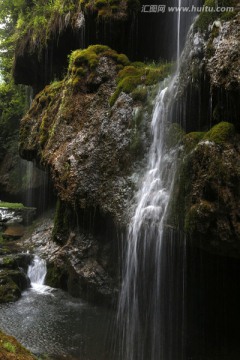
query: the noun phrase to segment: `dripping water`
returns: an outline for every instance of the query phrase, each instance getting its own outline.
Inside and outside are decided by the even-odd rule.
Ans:
[[[182,0],[178,0],[178,9],[179,7],[177,22],[177,72],[179,71],[179,67],[180,51],[180,42],[181,26],[181,11],[180,11],[182,3]]]

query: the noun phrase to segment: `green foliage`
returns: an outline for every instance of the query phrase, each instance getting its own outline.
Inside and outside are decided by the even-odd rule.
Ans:
[[[17,126],[26,108],[26,94],[25,90],[23,86],[16,86],[12,82],[8,83],[4,83],[0,84],[0,132],[2,136],[12,135],[12,133],[16,131]]]
[[[76,26],[76,15],[82,11],[86,12],[91,11],[96,12],[98,16],[107,19],[114,18],[126,20],[128,11],[132,12],[138,11],[140,7],[139,0],[50,0],[46,1],[24,0],[0,0],[0,22],[6,26],[0,30],[1,47],[7,45],[9,49],[16,41],[20,41],[19,51],[21,52],[28,43],[28,51],[37,50],[40,54],[43,47],[46,46],[48,40],[54,35],[62,31],[68,26]],[[9,44],[3,44],[3,39],[8,39]]]

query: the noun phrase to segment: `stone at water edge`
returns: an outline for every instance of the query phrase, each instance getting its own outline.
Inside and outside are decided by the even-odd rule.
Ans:
[[[4,231],[2,235],[3,239],[9,240],[9,239],[13,240],[21,238],[24,234],[24,226],[23,226],[19,224],[12,224],[14,225],[7,226],[6,230]]]

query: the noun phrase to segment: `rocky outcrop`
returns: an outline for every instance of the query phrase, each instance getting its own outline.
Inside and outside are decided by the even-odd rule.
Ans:
[[[175,222],[180,228],[185,230],[191,243],[213,253],[227,256],[236,257],[240,257],[240,195],[239,191],[240,173],[240,157],[239,136],[234,131],[233,125],[228,123],[220,123],[206,133],[190,133],[185,136],[183,141],[185,149],[176,184],[176,196],[173,200],[173,205],[175,217]]]
[[[101,213],[109,215],[114,221],[123,225],[126,220],[130,201],[137,180],[132,175],[140,169],[139,161],[144,157],[144,153],[148,147],[148,123],[142,119],[151,112],[151,101],[147,102],[148,86],[152,85],[165,76],[168,67],[164,65],[158,69],[153,67],[149,68],[142,65],[132,66],[124,55],[120,55],[106,47],[97,45],[83,51],[73,53],[68,75],[62,82],[58,82],[46,87],[35,99],[29,111],[21,122],[20,139],[20,152],[22,157],[30,160],[35,159],[50,170],[55,187],[61,200],[76,208],[85,209],[98,208]],[[118,88],[116,81],[119,75]]]
[[[186,101],[187,105],[189,101],[194,105],[190,108],[186,105],[184,116],[183,123],[186,123],[186,131],[197,131],[208,130],[210,126],[222,121],[233,122],[239,132],[239,126],[238,115],[240,111],[240,105],[238,99],[240,95],[240,82],[238,49],[240,45],[240,34],[239,30],[240,14],[232,11],[230,19],[226,19],[222,16],[213,20],[211,17],[206,19],[204,27],[200,26],[202,18],[206,13],[200,15],[196,23],[192,26],[188,40],[182,55],[182,59],[177,97],[180,102]],[[199,108],[198,114],[194,109]],[[212,100],[209,107],[209,98]]]
[[[225,22],[217,21],[213,23],[210,38],[207,43],[206,48],[207,55],[206,62],[206,69],[209,75],[212,86],[217,87],[221,87],[228,91],[240,91],[240,74],[239,70],[240,66],[239,52],[240,42],[240,15],[231,21]]]

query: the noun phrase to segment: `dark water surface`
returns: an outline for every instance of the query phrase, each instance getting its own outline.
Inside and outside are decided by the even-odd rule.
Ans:
[[[110,324],[112,324],[114,315],[108,310],[101,307],[94,306],[82,300],[73,298],[62,291],[44,286],[30,289],[24,292],[21,299],[15,303],[5,304],[0,304],[0,329],[15,337],[27,348],[36,355],[43,354],[52,356],[56,359],[97,360],[110,360],[108,338],[110,328]]]

